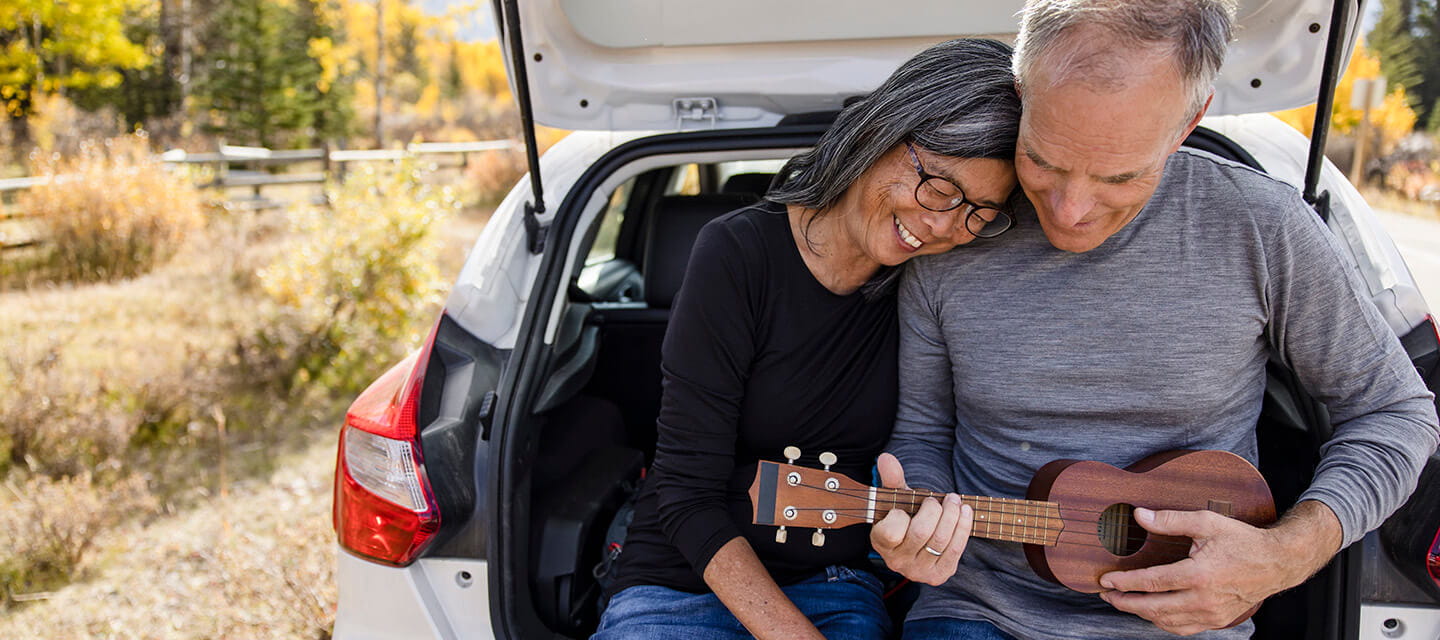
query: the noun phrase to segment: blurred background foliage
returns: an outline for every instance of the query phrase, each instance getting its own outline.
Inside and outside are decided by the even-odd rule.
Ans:
[[[435,15],[405,0],[6,0],[0,3],[0,118],[0,145],[10,150],[8,174],[23,174],[31,150],[73,152],[81,139],[146,130],[156,148],[214,149],[219,142],[275,148],[374,148],[425,140],[462,141],[514,137],[518,131],[499,45],[494,40],[473,41],[457,33],[458,16],[490,10],[478,1],[451,4],[447,13]]]

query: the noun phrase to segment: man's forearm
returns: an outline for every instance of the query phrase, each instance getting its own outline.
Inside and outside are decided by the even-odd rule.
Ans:
[[[1269,531],[1283,551],[1288,571],[1284,576],[1284,582],[1277,591],[1291,588],[1307,580],[1327,564],[1339,550],[1343,536],[1341,524],[1335,513],[1323,503],[1315,500],[1305,500],[1292,507]]]

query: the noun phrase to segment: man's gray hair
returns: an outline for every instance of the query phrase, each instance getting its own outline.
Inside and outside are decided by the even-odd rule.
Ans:
[[[902,64],[880,87],[844,108],[813,148],[792,158],[779,172],[766,198],[777,203],[798,205],[816,212],[811,221],[826,214],[858,178],[888,151],[907,140],[931,152],[950,157],[1013,160],[1021,107],[1011,68],[1012,49],[1002,42],[980,39],[957,39],[934,45]],[[862,290],[871,297],[891,291],[900,271],[884,268]]]
[[[1107,87],[1123,85],[1125,70],[1136,49],[1148,49],[1169,55],[1186,87],[1190,109],[1187,119],[1200,111],[1210,95],[1232,37],[1235,12],[1235,0],[1029,0],[1021,11],[1013,68],[1022,90],[1043,60],[1052,85],[1064,82],[1078,72],[1087,74],[1085,80]],[[1098,28],[1106,37],[1068,38],[1082,27]]]

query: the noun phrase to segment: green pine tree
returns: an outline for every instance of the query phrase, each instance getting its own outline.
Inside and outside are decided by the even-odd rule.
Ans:
[[[254,144],[272,148],[304,145],[313,137],[317,102],[315,92],[307,90],[314,82],[317,67],[309,55],[307,38],[299,29],[297,12],[273,0],[233,0],[222,6],[212,20],[204,76],[196,90],[197,104],[206,117],[202,119],[205,128],[233,143]]]
[[[458,41],[452,41],[449,45],[449,53],[445,79],[443,86],[443,96],[448,100],[455,100],[461,98],[464,94],[465,90],[463,76],[461,71],[460,52],[460,45]]]
[[[1421,80],[1416,58],[1413,8],[1413,0],[1382,0],[1381,14],[1375,26],[1367,36],[1366,45],[1380,58],[1382,70],[1389,83],[1409,87],[1415,86]]]
[[[338,15],[338,11],[321,10],[337,0],[301,0],[297,9],[299,31],[304,35],[310,55],[304,65],[304,91],[310,95],[313,108],[313,138],[317,141],[333,142],[345,140],[354,130],[354,104],[355,95],[354,78],[337,64],[335,69],[328,74],[322,62],[316,59],[318,44],[322,42],[336,43],[344,39],[343,28],[325,17]]]

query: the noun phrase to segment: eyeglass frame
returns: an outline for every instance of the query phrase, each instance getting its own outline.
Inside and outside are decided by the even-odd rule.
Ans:
[[[947,177],[930,173],[924,169],[912,142],[906,140],[905,144],[912,160],[915,169],[920,179],[915,189],[914,195],[916,203],[927,210],[939,213],[954,211],[965,205],[971,206],[963,222],[967,231],[978,238],[993,238],[1003,234],[1015,226],[1015,215],[996,207],[977,203],[968,199],[963,188],[954,181]],[[958,201],[950,207],[943,209],[936,209],[928,206],[921,200],[920,189],[931,179],[940,180],[953,187],[955,192],[959,194]],[[982,229],[986,229],[1003,219],[1007,221],[1000,230],[988,235],[972,230],[969,225],[970,221],[982,208],[995,212],[995,219],[987,221],[980,217],[983,222]]]

